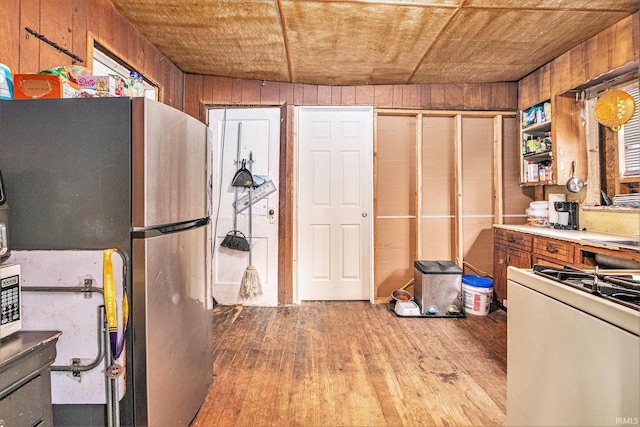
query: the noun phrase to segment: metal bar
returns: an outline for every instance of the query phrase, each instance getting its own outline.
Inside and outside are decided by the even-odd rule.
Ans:
[[[33,30],[25,26],[25,30],[30,34],[44,42],[60,52],[68,56],[74,60],[80,62],[84,62],[84,60],[79,57],[66,49],[47,39],[44,35],[40,34]]]
[[[98,329],[98,333],[99,353],[93,361],[85,366],[75,362],[81,359],[73,359],[74,363],[71,365],[51,365],[51,371],[68,371],[73,372],[74,376],[79,376],[80,373],[86,371],[91,370],[98,366],[100,362],[104,359],[106,346],[107,347],[103,332],[105,320],[105,315],[104,306],[98,306],[98,313],[99,322]]]
[[[105,314],[104,313],[104,306],[98,306],[98,320],[99,318],[98,334],[99,352],[95,359],[90,363],[86,365],[81,365],[78,358],[71,359],[75,362],[70,365],[51,365],[51,371],[60,371],[73,372],[74,376],[78,376],[82,372],[94,369],[104,357],[105,353],[106,342],[102,333]],[[103,294],[103,289],[90,286],[76,286],[72,287],[54,286],[22,286],[21,291],[40,292],[61,292],[86,293],[84,294],[95,292]]]
[[[90,293],[94,292],[98,293],[103,294],[103,289],[95,287],[77,286],[70,287],[58,286],[25,286],[21,287],[21,291],[42,292],[63,292],[86,293]]]
[[[107,427],[116,427],[120,424],[114,424],[113,394],[113,390],[114,384],[112,381],[112,379],[105,375],[106,397],[107,415]],[[105,365],[105,372],[108,372],[110,366],[112,362],[112,358],[111,347],[107,346],[106,350]],[[103,324],[102,339],[109,341],[109,333],[105,317],[105,321]]]

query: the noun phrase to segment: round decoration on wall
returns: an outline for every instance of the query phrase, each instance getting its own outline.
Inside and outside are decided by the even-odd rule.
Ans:
[[[608,89],[598,99],[594,107],[594,114],[597,121],[603,125],[608,127],[615,131],[619,131],[624,124],[633,116],[635,109],[635,102],[632,96],[627,91],[616,89]]]

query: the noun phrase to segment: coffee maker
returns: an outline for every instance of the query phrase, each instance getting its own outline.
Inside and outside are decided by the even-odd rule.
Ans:
[[[554,201],[554,207],[558,214],[558,222],[554,226],[555,229],[572,230],[579,230],[578,219],[578,202]]]

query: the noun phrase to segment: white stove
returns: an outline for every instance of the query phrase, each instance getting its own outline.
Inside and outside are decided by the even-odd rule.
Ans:
[[[640,418],[640,311],[631,304],[623,304],[606,295],[608,285],[601,280],[594,289],[588,278],[579,278],[577,286],[557,281],[533,271],[542,267],[536,266],[532,269],[508,268],[507,359],[507,425],[574,426],[638,425]],[[631,288],[640,273],[635,271],[600,271],[599,277],[614,275],[630,277]]]

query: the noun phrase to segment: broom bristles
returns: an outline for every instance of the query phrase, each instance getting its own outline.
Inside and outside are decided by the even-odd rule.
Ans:
[[[240,288],[239,295],[242,299],[247,299],[262,295],[262,289],[259,276],[257,270],[253,265],[249,265],[245,271],[242,280]]]

